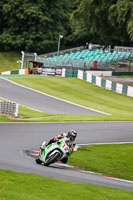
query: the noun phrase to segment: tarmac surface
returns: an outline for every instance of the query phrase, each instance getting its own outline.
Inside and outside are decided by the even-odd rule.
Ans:
[[[58,114],[105,114],[105,113],[88,108],[83,106],[66,101],[49,95],[44,93],[39,92],[34,90],[15,83],[6,79],[0,78],[0,97],[17,103],[26,107],[27,107],[40,111],[47,113]]]
[[[133,86],[133,78],[126,78],[112,77],[103,77],[103,79],[112,81],[118,83],[128,86]]]
[[[7,169],[20,172],[30,173],[37,174],[43,176],[60,178],[60,179],[92,184],[101,185],[133,191],[133,181],[121,180],[95,173],[78,170],[74,168],[70,168],[64,165],[54,164],[49,167],[45,167],[41,165],[37,165],[34,158],[25,154],[25,150],[33,150],[37,151],[44,140],[49,141],[54,135],[66,132],[71,129],[76,129],[78,133],[77,142],[79,144],[102,143],[133,142],[133,122],[80,122],[45,123],[21,123],[0,123],[0,169]],[[66,102],[60,100],[52,97],[29,89],[15,84],[6,80],[0,78],[0,96],[4,98],[41,111],[54,113],[85,114],[103,114],[96,111],[91,110]]]
[[[30,173],[37,174],[42,176],[53,177],[59,178],[65,180],[69,180],[77,182],[87,183],[106,186],[116,188],[124,189],[133,191],[133,181],[120,180],[115,178],[93,173],[75,169],[76,168],[70,168],[64,165],[54,164],[49,167],[45,167],[41,165],[36,164],[35,159],[30,156],[28,156],[23,152],[26,150],[33,150],[37,151],[41,143],[45,140],[47,141],[55,135],[59,133],[65,132],[71,129],[76,129],[78,133],[77,142],[78,144],[99,143],[129,142],[133,142],[133,132],[132,134],[133,126],[133,122],[78,122],[76,123],[71,123],[0,123],[0,169],[7,169],[20,172]]]

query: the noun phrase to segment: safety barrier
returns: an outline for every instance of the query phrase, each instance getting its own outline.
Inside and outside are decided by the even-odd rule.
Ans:
[[[101,77],[105,76],[120,75],[118,74],[123,75],[126,73],[124,72],[119,73],[121,72],[104,71],[85,71],[74,69],[69,69],[63,68],[61,73],[62,77],[75,77],[79,79],[86,80],[86,81],[94,84],[100,87],[102,87],[106,89],[111,90],[117,93],[123,94],[128,96],[133,97],[133,87],[129,86],[128,86],[114,82],[109,80],[105,80],[105,79]],[[26,74],[28,73],[28,69],[21,69],[23,70],[19,70],[13,71],[3,72],[2,75],[17,74]],[[132,74],[132,72],[128,72],[127,75]],[[55,72],[54,75],[56,74]]]
[[[86,80],[86,81],[94,84],[101,87],[105,88],[105,89],[113,91],[117,93],[123,94],[128,96],[133,97],[133,87],[129,86],[126,86],[122,84],[114,82],[109,80],[105,80],[104,78],[97,76],[94,75],[89,72],[83,72],[82,70],[78,70],[78,73],[77,78],[84,80]],[[83,74],[86,73],[86,76]]]
[[[6,114],[16,117],[18,116],[18,104],[17,104],[13,102],[8,102],[0,101],[0,114]]]
[[[28,69],[26,68],[27,69],[22,69],[11,71],[9,71],[1,72],[1,75],[7,75],[16,74],[23,75],[28,74]]]
[[[83,80],[87,80],[86,81],[96,85],[100,87],[102,87],[108,90],[114,91],[114,92],[118,93],[132,97],[133,97],[133,87],[124,85],[119,83],[114,82],[109,80],[106,80],[102,77],[94,75],[91,71],[85,71],[87,72],[80,70],[76,71],[78,76],[74,76],[76,75],[76,73],[72,72],[75,70],[70,70],[69,68],[69,72],[67,69],[63,69],[63,77],[76,77],[79,79]],[[103,77],[104,73],[105,73],[106,76],[111,76],[112,74],[111,72],[103,72],[105,71],[101,72],[100,70],[99,75],[101,74]],[[95,73],[97,74],[99,73],[97,72]]]

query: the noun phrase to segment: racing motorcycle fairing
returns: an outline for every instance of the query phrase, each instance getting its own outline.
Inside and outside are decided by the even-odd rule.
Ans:
[[[65,138],[63,138],[58,141],[54,143],[50,144],[43,149],[45,150],[41,150],[40,148],[40,153],[36,160],[37,163],[39,164],[43,163],[46,167],[47,166],[51,164],[61,160],[71,155],[72,150],[67,142],[67,139]]]

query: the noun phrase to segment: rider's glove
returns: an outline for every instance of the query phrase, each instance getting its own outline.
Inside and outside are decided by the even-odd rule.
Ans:
[[[60,135],[57,136],[54,136],[54,140],[57,141],[63,137]]]

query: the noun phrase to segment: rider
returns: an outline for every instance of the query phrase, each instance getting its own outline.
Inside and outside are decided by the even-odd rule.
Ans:
[[[63,138],[66,138],[68,141],[67,142],[70,147],[70,149],[71,147],[73,152],[74,147],[76,144],[75,140],[77,136],[77,132],[75,130],[71,130],[69,131],[67,132],[69,133],[64,133],[54,136],[46,145],[46,142],[44,141],[41,146],[40,149],[41,147],[41,151],[42,150],[47,146],[50,144],[54,143],[58,141]],[[63,163],[66,163],[68,159],[66,158],[61,160]]]

